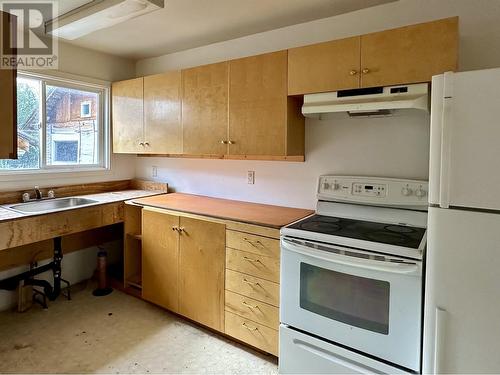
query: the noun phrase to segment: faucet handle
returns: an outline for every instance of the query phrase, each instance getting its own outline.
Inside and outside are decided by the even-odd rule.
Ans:
[[[55,194],[54,190],[49,190],[48,193],[48,198],[55,198]]]
[[[22,198],[23,202],[28,202],[30,199],[30,197],[29,193],[26,192],[22,194]]]

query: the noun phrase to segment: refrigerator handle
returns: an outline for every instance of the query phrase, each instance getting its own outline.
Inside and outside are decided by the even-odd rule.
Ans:
[[[430,129],[430,152],[429,175],[429,203],[432,205],[440,205],[440,189],[441,167],[442,129],[444,94],[444,75],[440,74],[432,77],[431,94],[431,106]]]
[[[440,186],[440,206],[443,208],[449,208],[450,198],[450,181],[451,153],[452,119],[453,97],[453,72],[448,72],[444,74],[443,96],[444,94],[442,117],[441,150]]]
[[[439,307],[436,307],[435,312],[435,332],[434,341],[435,339],[434,346],[434,363],[433,374],[441,374],[443,369],[442,368],[441,361],[442,357],[441,350],[444,346],[444,338],[445,334],[444,327],[447,314],[447,311]]]

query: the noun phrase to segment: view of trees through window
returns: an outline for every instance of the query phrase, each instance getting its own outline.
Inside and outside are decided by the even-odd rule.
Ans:
[[[100,94],[95,91],[90,91],[52,84],[44,84],[43,80],[19,76],[17,81],[18,135],[18,160],[0,160],[0,170],[36,169],[53,166],[101,165],[101,154],[100,150],[102,134],[100,124]],[[42,109],[42,90],[45,90],[45,105]],[[44,125],[41,119],[45,119]]]

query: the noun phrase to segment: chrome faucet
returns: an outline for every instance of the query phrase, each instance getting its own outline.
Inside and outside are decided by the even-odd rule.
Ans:
[[[42,199],[42,193],[39,188],[39,186],[35,186],[34,188],[35,194],[36,199],[38,200]]]

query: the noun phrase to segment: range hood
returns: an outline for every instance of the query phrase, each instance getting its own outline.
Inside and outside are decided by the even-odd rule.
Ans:
[[[352,117],[388,116],[393,115],[395,111],[408,110],[429,111],[429,86],[426,82],[421,84],[402,85],[392,86],[356,89],[333,92],[304,95],[304,103],[302,108],[302,112],[305,117],[319,119],[323,119],[328,118],[328,114],[342,112],[346,112]]]

